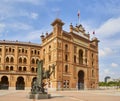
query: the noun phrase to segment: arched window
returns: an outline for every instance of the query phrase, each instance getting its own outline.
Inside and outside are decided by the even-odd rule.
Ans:
[[[23,67],[23,71],[26,71],[26,67]]]
[[[65,44],[65,51],[68,51],[68,46],[69,45]]]
[[[14,63],[12,62],[14,62],[14,58],[12,57],[11,56],[10,62]]]
[[[19,53],[21,53],[21,49],[19,49]]]
[[[9,52],[11,52],[11,48],[9,48]]]
[[[9,66],[6,66],[6,70],[8,71],[9,70]]]
[[[32,67],[31,70],[31,72],[34,72],[34,67]]]
[[[36,56],[37,51],[35,50],[34,52]]]
[[[27,50],[25,50],[25,53],[27,53]]]
[[[79,50],[79,64],[83,64],[83,51],[81,50]]]
[[[94,77],[94,70],[92,70],[92,77]]]
[[[40,52],[38,50],[38,56]]]
[[[22,49],[22,53],[24,53],[24,49]]]
[[[23,60],[24,63],[27,63],[27,59],[25,57]]]
[[[51,51],[51,44],[49,47],[49,51]]]
[[[7,57],[6,60],[7,64],[9,61],[9,57]]]
[[[8,49],[6,49],[6,52],[8,52]]]
[[[35,59],[32,59],[32,64],[36,63],[35,62]]]
[[[32,49],[31,54],[33,54],[33,50]]]
[[[0,58],[0,64],[1,62],[1,56]]]
[[[13,54],[14,53],[14,49],[12,49]]]
[[[65,61],[68,61],[68,55],[66,53],[65,57]]]
[[[86,66],[87,64],[87,57],[85,60]]]
[[[10,69],[10,71],[13,71],[13,66],[11,66]]]
[[[36,65],[38,63],[39,59],[36,59]]]
[[[68,65],[65,65],[65,71],[67,74],[68,70]]]
[[[92,60],[92,66],[94,66],[94,62]]]
[[[74,63],[76,63],[76,55],[74,55]]]
[[[92,57],[93,59],[94,55],[92,52]]]
[[[19,63],[22,63],[22,58],[19,58]]]
[[[0,47],[0,52],[2,52],[2,49]]]
[[[22,71],[22,67],[19,67],[19,71]]]

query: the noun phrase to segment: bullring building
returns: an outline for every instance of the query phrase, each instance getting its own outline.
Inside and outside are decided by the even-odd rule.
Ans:
[[[55,72],[51,75],[50,79],[46,79],[44,82],[46,83],[46,88],[53,89],[51,90],[82,89],[94,89],[98,87],[99,76],[98,55],[98,44],[99,40],[95,37],[91,39],[89,34],[86,33],[85,30],[82,25],[78,25],[74,26],[71,24],[69,28],[69,32],[63,30],[64,21],[63,23],[61,19],[56,19],[52,22],[51,26],[52,25],[53,29],[51,33],[46,33],[45,35],[41,34],[41,44],[36,44],[29,42],[12,41],[2,40],[0,42],[0,89],[13,89],[17,90],[26,89],[30,89],[31,87],[32,82],[36,79],[37,67],[37,61],[41,60],[45,61],[43,63],[43,69],[46,70],[51,70],[50,66],[51,67],[54,63],[55,67]]]

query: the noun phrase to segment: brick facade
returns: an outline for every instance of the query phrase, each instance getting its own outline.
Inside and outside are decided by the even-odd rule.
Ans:
[[[39,44],[34,44],[29,42],[9,41],[5,41],[7,40],[0,41],[0,88],[19,89],[26,89],[31,87],[31,85],[32,81],[36,78],[37,64],[36,66],[37,61],[42,59],[45,61],[44,62],[43,66],[44,70],[48,70],[54,63],[55,67],[55,73],[52,74],[50,79],[45,80],[45,83],[47,83],[47,88],[55,90],[72,89],[80,89],[97,88],[98,86],[99,71],[98,62],[99,64],[98,57],[98,44],[99,40],[96,38],[92,38],[94,39],[90,40],[90,35],[86,33],[82,25],[76,26],[70,25],[70,31],[68,32],[63,30],[62,28],[64,24],[60,19],[55,19],[51,25],[53,26],[53,31],[50,33],[46,33],[46,35],[41,35],[41,39],[42,41],[41,45]]]

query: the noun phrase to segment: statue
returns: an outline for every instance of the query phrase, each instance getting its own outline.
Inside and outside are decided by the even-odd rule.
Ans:
[[[30,96],[29,98],[35,98],[35,95],[37,95],[38,99],[49,98],[50,96],[50,95],[46,93],[48,92],[45,92],[45,90],[44,86],[47,85],[42,81],[45,79],[49,79],[51,75],[51,74],[55,72],[55,65],[52,65],[52,71],[49,70],[51,69],[44,71],[43,70],[43,60],[39,60],[41,61],[38,61],[37,66],[38,67],[37,74],[37,79],[33,81],[35,82],[32,83],[32,86]]]

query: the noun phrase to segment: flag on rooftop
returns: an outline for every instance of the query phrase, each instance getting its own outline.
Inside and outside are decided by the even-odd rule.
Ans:
[[[80,16],[80,11],[78,9],[78,19]]]
[[[95,35],[95,31],[93,31],[93,35]]]

